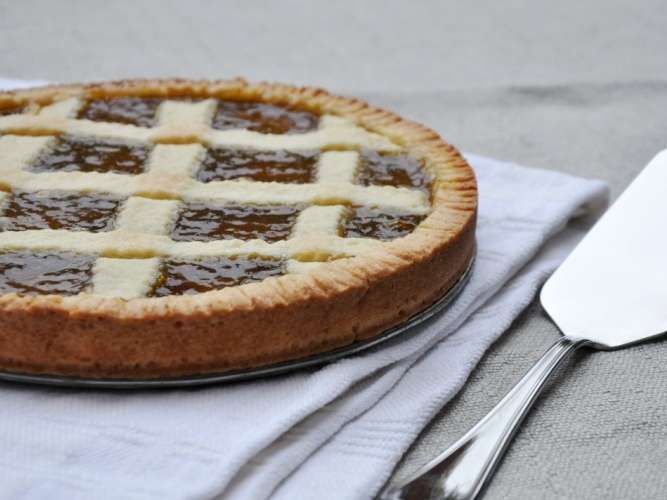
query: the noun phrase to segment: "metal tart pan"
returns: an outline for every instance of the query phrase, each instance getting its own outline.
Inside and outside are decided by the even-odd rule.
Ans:
[[[359,354],[407,332],[412,328],[445,309],[460,293],[470,278],[475,258],[474,253],[465,272],[448,292],[441,298],[426,309],[414,315],[401,324],[391,328],[376,336],[319,354],[302,358],[265,366],[219,373],[183,377],[144,379],[103,379],[59,376],[44,374],[35,375],[4,371],[0,371],[0,380],[4,381],[46,386],[117,390],[169,389],[198,387],[224,383],[231,383],[281,375],[298,370],[316,368],[345,357]]]

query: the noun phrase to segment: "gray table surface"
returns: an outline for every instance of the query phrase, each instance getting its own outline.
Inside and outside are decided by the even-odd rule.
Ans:
[[[428,125],[460,149],[500,159],[609,181],[615,198],[656,152],[667,146],[667,4],[664,0],[494,1],[349,1],[325,3],[302,1],[65,1],[1,0],[0,5],[0,76],[65,82],[142,77],[226,78],[241,75],[252,81],[265,80],[314,85],[361,98]],[[667,342],[654,342],[615,352],[581,352],[560,371],[521,429],[484,498],[667,498]],[[486,354],[459,395],[446,405],[404,457],[393,478],[402,478],[428,461],[480,418],[560,335],[536,301]]]

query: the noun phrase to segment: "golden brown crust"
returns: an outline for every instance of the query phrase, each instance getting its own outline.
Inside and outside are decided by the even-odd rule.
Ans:
[[[0,369],[12,371],[93,377],[144,378],[210,373],[259,366],[315,354],[370,337],[401,322],[434,302],[451,288],[467,267],[473,255],[477,197],[476,183],[473,172],[456,149],[442,141],[432,130],[356,100],[329,94],[321,89],[263,83],[251,85],[240,79],[214,82],[175,80],[124,81],[104,84],[57,86],[0,94],[0,110],[33,103],[44,105],[76,94],[92,98],[115,96],[188,96],[275,102],[323,114],[336,114],[388,137],[421,158],[434,177],[431,213],[412,234],[366,251],[359,256],[330,262],[308,272],[197,295],[125,300],[81,295],[73,297],[0,295]]]

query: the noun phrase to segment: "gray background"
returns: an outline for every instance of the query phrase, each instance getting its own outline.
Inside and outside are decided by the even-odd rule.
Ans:
[[[656,152],[667,146],[667,4],[664,0],[494,1],[352,1],[321,3],[302,1],[103,1],[0,1],[0,76],[66,82],[143,77],[229,78],[241,75],[251,81],[266,80],[321,86],[335,92],[356,96],[430,126],[462,150],[537,167],[608,180],[615,198]],[[667,498],[667,367],[667,343],[654,342],[614,353],[582,352],[564,367],[521,428],[485,498]],[[399,465],[394,478],[404,477],[436,455],[491,408],[559,335],[536,301],[485,356],[460,394],[442,410]]]

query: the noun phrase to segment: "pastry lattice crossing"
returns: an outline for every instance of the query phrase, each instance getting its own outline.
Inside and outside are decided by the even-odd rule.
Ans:
[[[97,255],[89,282],[82,280],[78,292],[129,299],[153,294],[169,267],[163,259],[195,262],[203,258],[225,260],[228,268],[239,268],[238,259],[282,261],[286,272],[297,273],[319,262],[353,255],[414,228],[429,209],[427,192],[390,184],[394,171],[399,181],[413,188],[409,174],[422,173],[415,184],[423,187],[426,172],[389,140],[330,114],[320,117],[302,111],[291,121],[293,111],[268,104],[227,102],[209,98],[193,102],[165,99],[121,98],[85,101],[78,96],[41,107],[35,115],[22,115],[4,119],[10,132],[13,122],[26,123],[23,135],[9,133],[0,137],[0,161],[8,191],[2,193],[0,246],[7,249]],[[267,273],[242,272],[238,279],[210,280],[212,289],[259,279]],[[193,140],[187,144],[154,143],[156,137],[168,142],[170,133],[193,126]],[[1,291],[36,292],[34,283],[19,288],[6,278]],[[239,103],[258,123],[235,116]],[[362,169],[363,154],[354,149],[367,150],[372,164]],[[59,269],[60,261],[56,254],[43,254],[42,261],[51,258]],[[39,132],[46,122],[52,135],[26,135]],[[203,283],[181,290],[207,290]],[[105,218],[94,204],[107,206]],[[345,238],[343,227],[359,238]],[[259,129],[235,129],[234,123]],[[372,181],[384,173],[384,185]],[[223,122],[225,132],[210,127]],[[360,170],[367,186],[358,183]],[[281,132],[267,137],[264,130]],[[301,130],[300,121],[313,128]],[[47,219],[58,207],[61,213]],[[88,223],[97,215],[98,225]],[[366,221],[356,215],[363,211]]]
[[[62,351],[49,358],[48,352],[29,355],[15,338],[0,337],[0,362],[8,369],[90,376],[139,377],[190,374],[254,366],[314,353],[374,334],[420,310],[448,290],[467,265],[473,252],[476,193],[472,173],[459,155],[424,128],[357,102],[310,89],[265,85],[251,86],[240,81],[215,84],[184,82],[134,82],[86,87],[55,87],[0,96],[0,320],[11,332],[51,314],[54,324],[25,335],[46,350]],[[159,332],[137,337],[142,324],[174,331],[171,343],[186,345],[182,354]],[[206,319],[214,340],[205,342],[184,338]],[[452,257],[454,261],[435,273],[420,265]],[[262,329],[278,330],[267,345],[255,345]],[[351,300],[362,317],[342,322],[339,314],[350,311]],[[56,329],[68,325],[78,333],[69,339],[57,338]],[[324,328],[324,336],[300,335],[298,330]],[[383,292],[384,297],[369,309],[366,297]],[[99,322],[118,338],[103,340]],[[213,342],[223,352],[211,358],[206,352]],[[417,262],[411,273],[395,258]],[[429,245],[448,250],[421,255]],[[234,345],[253,344],[232,355]],[[418,284],[427,277],[436,284]],[[394,293],[408,294],[397,302]],[[386,306],[395,311],[386,319]],[[241,337],[250,327],[250,340]]]

